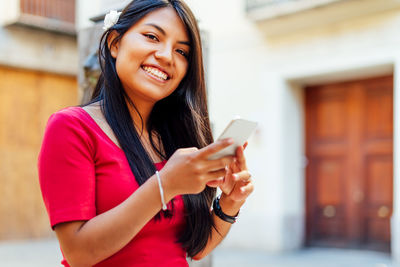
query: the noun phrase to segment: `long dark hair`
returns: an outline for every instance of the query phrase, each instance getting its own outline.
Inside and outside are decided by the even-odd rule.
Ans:
[[[116,71],[115,59],[111,55],[107,41],[110,33],[115,30],[119,35],[112,41],[117,43],[131,27],[147,14],[159,8],[172,7],[185,25],[190,41],[191,48],[188,58],[188,68],[185,76],[175,91],[167,97],[157,102],[154,106],[147,123],[147,129],[149,133],[156,132],[164,149],[163,153],[157,148],[151,134],[149,135],[151,144],[161,158],[167,161],[178,148],[193,147],[201,148],[213,142],[208,115],[200,34],[195,17],[185,3],[179,0],[132,0],[123,11],[117,23],[106,31],[102,36],[99,48],[99,59],[101,67],[101,73],[89,104],[100,101],[103,114],[118,140],[126,156],[136,180],[141,185],[157,171],[153,163],[141,142],[130,115],[127,102],[137,111],[132,101],[124,90]],[[188,194],[183,196],[185,211],[186,226],[177,241],[181,243],[190,258],[204,249],[211,235],[214,224],[210,211],[211,203],[215,195],[215,188],[206,187],[205,191],[195,195]],[[173,214],[167,213],[161,214],[167,218]]]

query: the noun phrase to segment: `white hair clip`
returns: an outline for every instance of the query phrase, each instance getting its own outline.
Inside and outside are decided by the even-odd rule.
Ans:
[[[112,10],[105,16],[103,30],[107,30],[116,24],[119,18],[119,17],[122,12],[118,12],[114,10]]]

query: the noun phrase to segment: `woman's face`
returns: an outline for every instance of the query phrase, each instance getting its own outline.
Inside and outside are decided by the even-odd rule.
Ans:
[[[172,8],[162,8],[149,13],[129,29],[115,46],[111,47],[111,54],[116,60],[116,67],[117,73],[127,94],[137,105],[139,101],[144,101],[154,103],[168,96],[176,89],[186,73],[188,66],[188,55],[190,51],[189,42],[189,38],[184,24]]]

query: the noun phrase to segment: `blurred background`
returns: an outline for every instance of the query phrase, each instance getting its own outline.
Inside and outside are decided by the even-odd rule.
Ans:
[[[400,79],[400,0],[187,0],[199,22],[202,34],[210,112],[214,133],[217,137],[229,121],[236,115],[259,122],[259,128],[249,141],[246,151],[249,168],[253,175],[256,188],[242,210],[239,220],[218,249],[197,266],[397,266],[400,260],[400,144],[397,140],[400,136]],[[36,162],[47,118],[61,108],[86,102],[99,73],[96,51],[101,34],[104,15],[111,9],[120,10],[130,1],[117,0],[0,0],[0,197],[0,266],[60,266],[61,256],[43,204],[38,182]]]

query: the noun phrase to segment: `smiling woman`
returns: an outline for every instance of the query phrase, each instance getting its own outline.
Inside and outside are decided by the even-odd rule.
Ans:
[[[136,107],[141,107],[149,113],[156,102],[170,95],[177,87],[185,75],[188,67],[189,39],[185,26],[172,7],[167,7],[152,12],[140,20],[126,32],[120,41],[111,45],[110,50],[112,57],[116,59],[116,70],[125,91]],[[111,43],[118,35],[117,31],[112,31],[107,42]]]
[[[200,38],[196,20],[184,2],[177,0],[134,0],[107,26],[100,43],[99,54],[102,71],[90,103],[79,107],[69,107],[53,114],[48,122],[38,162],[41,188],[51,224],[56,233],[65,257],[62,263],[66,266],[187,266],[186,256],[196,259],[201,259],[212,251],[227,234],[240,208],[254,188],[247,168],[242,146],[237,148],[236,155],[210,160],[209,156],[232,144],[232,140],[228,139],[213,143],[208,116]],[[210,211],[212,202],[215,197],[215,187],[220,187],[222,195],[214,201],[217,212]]]

